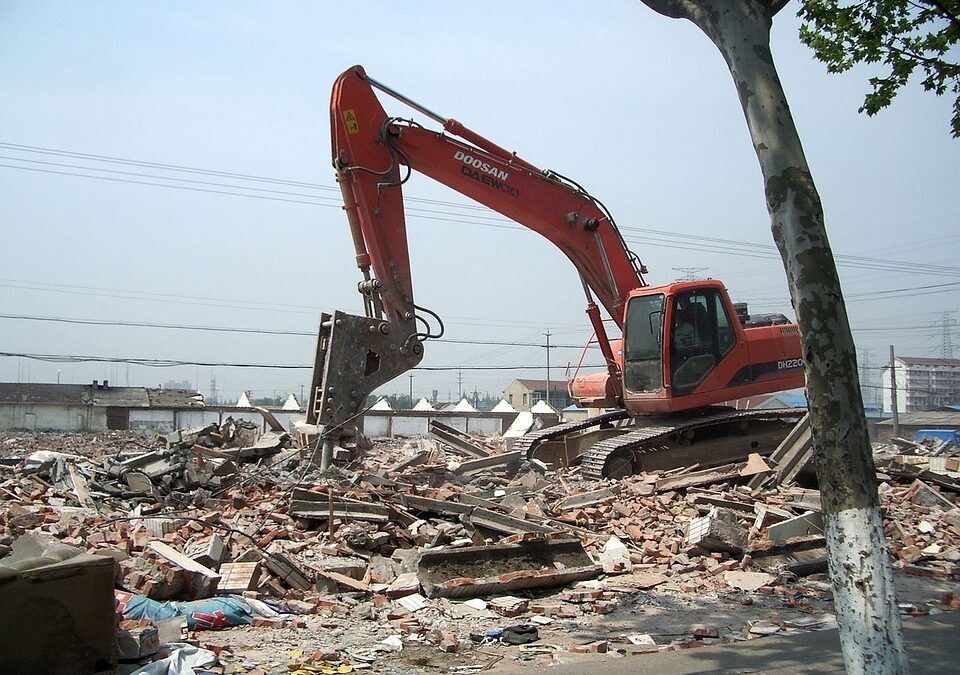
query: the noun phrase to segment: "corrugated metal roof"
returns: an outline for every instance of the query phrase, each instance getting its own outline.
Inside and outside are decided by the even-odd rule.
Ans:
[[[960,429],[960,412],[938,410],[930,411],[915,412],[899,415],[899,422],[902,425],[919,426],[936,426],[956,428]],[[878,426],[892,426],[894,422],[890,419],[879,423]]]

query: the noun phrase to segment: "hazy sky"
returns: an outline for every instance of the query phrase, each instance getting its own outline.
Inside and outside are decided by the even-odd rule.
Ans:
[[[648,282],[664,282],[695,273],[724,279],[733,297],[760,311],[790,311],[784,273],[772,246],[760,174],[728,71],[710,42],[690,24],[660,17],[633,0],[456,3],[52,2],[2,0],[0,9],[0,311],[2,315],[302,332],[310,336],[237,333],[0,318],[0,352],[240,364],[311,365],[318,313],[335,308],[362,314],[352,247],[330,167],[328,107],[331,84],[352,64],[442,114],[451,116],[541,167],[549,167],[580,182],[611,209],[631,246],[650,269]],[[823,203],[861,356],[878,369],[891,343],[905,356],[940,356],[948,333],[960,356],[960,331],[945,320],[959,321],[960,144],[948,134],[949,103],[912,88],[900,94],[893,108],[871,119],[857,113],[868,72],[830,75],[798,41],[795,3],[774,22],[773,50]],[[415,174],[405,188],[416,299],[445,318],[448,339],[541,343],[547,329],[561,345],[581,345],[588,335],[582,292],[573,267],[548,242],[470,204],[458,194]],[[0,356],[0,381],[86,382],[106,378],[117,384],[148,385],[187,379],[207,392],[213,375],[223,396],[298,392],[310,370],[47,362]],[[514,377],[544,377],[544,348],[428,343],[423,366],[463,368],[463,390],[500,391]],[[415,396],[458,391],[453,370],[414,373]],[[578,349],[553,350],[554,366],[577,360]],[[524,371],[466,370],[493,366],[532,366]],[[406,393],[409,383],[403,376],[384,391]],[[402,106],[386,103],[388,112],[409,115]]]

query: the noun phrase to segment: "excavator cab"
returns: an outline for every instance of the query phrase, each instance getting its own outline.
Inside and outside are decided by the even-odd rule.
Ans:
[[[746,327],[721,282],[709,279],[637,289],[631,293],[625,311],[622,353],[623,395],[626,407],[633,412],[670,412],[715,404],[771,390],[772,383],[783,389],[800,386],[803,382],[798,339],[785,339],[787,333],[796,334],[795,324],[775,324],[758,327]]]

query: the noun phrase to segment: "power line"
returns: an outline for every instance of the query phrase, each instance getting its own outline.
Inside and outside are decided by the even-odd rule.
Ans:
[[[666,248],[779,260],[779,250],[773,245],[645,228],[621,227],[622,232],[637,232],[638,236],[628,241]],[[27,152],[92,161],[151,168],[171,172],[179,172],[319,190],[335,193],[337,188],[313,183],[154,162],[10,143],[0,143],[0,147],[21,152]],[[249,190],[333,201],[332,204],[218,190],[123,179],[112,179],[117,181],[230,195],[331,207],[339,207],[339,198],[281,191],[247,186],[196,181],[180,178],[119,171],[90,166],[73,165],[22,158],[7,158],[14,161],[49,165],[152,178],[167,181],[191,182],[239,190]],[[868,269],[950,276],[960,275],[960,267],[948,266],[843,254],[834,254],[838,265]],[[417,215],[412,217],[449,222],[466,222],[470,224],[529,232],[526,228],[510,225],[511,221],[484,206],[407,196],[406,201],[417,202],[495,214],[491,217],[477,215],[467,216],[493,222],[463,221],[463,214],[407,207],[406,211],[418,211],[452,217],[456,220],[434,216]],[[12,165],[0,165],[9,168],[61,174],[109,181],[111,177],[39,169]]]
[[[315,337],[317,332],[273,329],[208,326],[131,321],[87,319],[0,313],[0,319],[19,320],[101,326],[151,328],[208,332],[274,335],[306,337]],[[487,345],[543,348],[542,344],[531,342],[519,342],[470,339],[438,338],[430,341],[454,344]],[[551,348],[583,349],[583,345],[566,345],[550,344]]]
[[[335,190],[335,188],[324,188],[320,185],[297,181],[245,174],[198,168],[174,164],[168,164],[131,159],[99,154],[87,153],[5,142],[0,142],[0,147],[27,152],[87,159],[94,161],[139,166],[147,166],[155,168],[191,173],[195,173],[228,177],[246,180],[250,180]]]
[[[195,192],[216,194],[332,208],[341,208],[339,203],[326,203],[290,198],[179,185],[47,169],[0,164],[0,168],[8,168],[43,173],[93,179],[97,180],[185,190]],[[745,251],[740,247],[750,242],[737,242],[731,239],[729,245],[723,246],[704,244],[671,243],[667,240],[642,236],[632,237],[624,236],[624,240],[630,243],[639,243],[661,248],[692,251],[771,260],[779,260],[779,254],[757,251]],[[845,260],[836,254],[835,259],[837,266],[867,269],[874,271],[905,272],[919,275],[960,276],[960,270],[930,269],[918,263],[909,263],[885,260],[885,264]],[[493,222],[479,222],[465,219],[462,214],[450,213],[451,218],[419,213],[447,213],[406,207],[405,212],[412,218],[533,233],[525,227],[506,224],[513,221]],[[679,234],[674,236],[682,240],[695,239],[695,235]],[[231,186],[232,189],[261,190],[242,186]],[[313,199],[330,199],[314,195]],[[181,180],[172,178],[162,180]],[[483,216],[470,216],[476,218]]]
[[[69,284],[61,284],[0,278],[0,287],[4,287],[100,297],[115,297],[123,299],[144,300],[179,304],[282,313],[307,314],[318,318],[322,309],[300,305],[277,303],[259,303],[233,299],[198,296],[185,296],[176,294],[133,291]],[[487,318],[459,317],[452,316],[444,322],[450,324],[464,323],[468,325],[475,323],[485,326],[505,326],[510,327],[520,324],[540,327],[545,321],[521,320],[513,320],[508,323],[497,323],[495,319]],[[206,300],[210,302],[199,302],[195,300]]]
[[[110,357],[83,355],[42,354],[0,351],[0,357],[9,357],[56,363],[79,363],[84,362],[121,363],[149,367],[160,367],[164,368],[186,366],[277,369],[289,370],[300,369],[312,369],[313,365],[277,364],[221,362],[183,360]],[[509,366],[419,366],[409,370],[430,371],[456,371],[460,370],[483,371],[514,370],[542,370],[542,365],[511,365]],[[582,366],[588,368],[603,368],[602,364]]]

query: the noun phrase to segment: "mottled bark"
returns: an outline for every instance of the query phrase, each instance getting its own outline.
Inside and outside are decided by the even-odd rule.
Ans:
[[[698,26],[718,47],[732,74],[762,171],[773,235],[782,257],[798,321],[804,353],[806,383],[829,552],[830,570],[847,672],[904,673],[908,670],[890,564],[880,517],[875,470],[862,403],[854,346],[837,273],[824,224],[823,209],[770,52],[769,34],[772,18],[784,3],[753,0],[641,0],[651,8],[671,18],[686,18]]]

